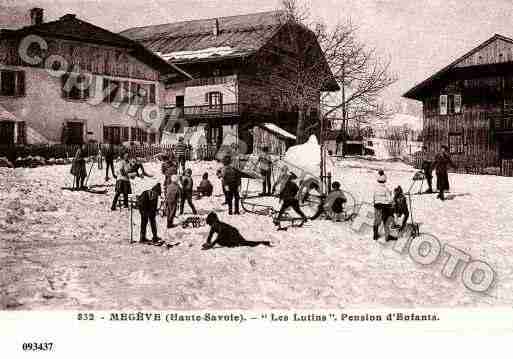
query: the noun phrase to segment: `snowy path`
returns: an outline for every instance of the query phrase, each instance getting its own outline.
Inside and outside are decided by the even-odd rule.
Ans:
[[[160,237],[181,244],[170,249],[128,243],[129,228],[127,211],[109,211],[113,188],[108,186],[108,195],[60,190],[69,176],[69,166],[53,166],[33,169],[0,169],[0,307],[12,309],[205,309],[316,308],[497,306],[513,305],[513,231],[509,226],[513,221],[513,178],[450,174],[453,199],[443,203],[428,195],[414,197],[414,217],[422,223],[421,229],[491,265],[497,271],[497,284],[486,294],[477,294],[466,289],[459,278],[448,280],[440,272],[443,260],[427,267],[416,264],[407,254],[399,255],[391,246],[370,241],[370,233],[355,234],[348,224],[319,221],[308,222],[305,228],[276,233],[271,218],[248,214],[228,216],[221,205],[223,197],[195,201],[201,215],[215,209],[222,219],[236,226],[249,239],[270,239],[276,247],[199,250],[207,235],[208,227],[166,230],[164,219],[159,218]],[[379,163],[362,160],[339,161],[335,177],[360,200],[369,201],[377,167],[384,166],[391,186],[398,184],[407,190],[414,170],[400,163]],[[216,193],[222,192],[215,175],[217,163],[192,163],[196,186],[203,171],[208,171]],[[138,193],[160,180],[159,163],[148,164],[148,172],[157,174],[155,179],[138,179],[133,182],[134,193]],[[91,184],[103,184],[103,172],[94,169]],[[134,232],[138,238],[138,225]]]

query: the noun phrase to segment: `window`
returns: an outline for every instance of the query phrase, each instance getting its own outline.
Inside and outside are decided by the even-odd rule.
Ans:
[[[0,96],[25,96],[25,73],[22,71],[0,70]]]
[[[210,92],[206,94],[206,101],[208,104],[210,109],[211,108],[218,108],[220,109],[222,105],[222,93],[220,92]]]
[[[155,84],[150,84],[149,87],[149,103],[152,104],[156,104],[156,88]]]
[[[129,141],[129,128],[127,127],[123,127],[122,130],[122,141],[124,142]]]
[[[123,98],[122,83],[119,81],[111,79],[105,78],[103,80],[103,86],[104,102],[122,102]]]
[[[26,144],[26,126],[25,122],[18,122],[17,125],[18,126],[17,131],[17,143],[20,144]]]
[[[464,151],[463,134],[461,133],[450,133],[449,136],[449,149],[451,154],[462,154]]]
[[[440,116],[441,115],[447,115],[447,104],[448,98],[447,100],[447,95],[441,95],[439,101]]]
[[[75,100],[83,100],[88,99],[90,94],[89,90],[90,84],[90,79],[84,75],[71,73],[67,73],[61,76],[62,86],[62,97],[66,99]]]
[[[449,95],[441,95],[439,101],[440,115],[457,114],[461,113],[462,105],[462,99],[461,94],[451,94]]]
[[[133,127],[131,127],[131,132],[130,130],[131,135],[130,137],[130,141],[136,141],[137,139],[137,128]]]
[[[152,145],[153,144],[156,142],[156,134],[154,133],[150,133],[149,137],[149,141]]]

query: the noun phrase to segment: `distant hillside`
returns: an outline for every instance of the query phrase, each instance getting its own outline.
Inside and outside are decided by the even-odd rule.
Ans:
[[[418,117],[410,115],[398,113],[394,115],[388,120],[388,126],[392,127],[408,125],[411,129],[419,131],[423,130],[422,129],[422,119]]]

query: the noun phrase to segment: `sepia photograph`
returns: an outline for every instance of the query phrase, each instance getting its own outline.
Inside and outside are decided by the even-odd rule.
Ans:
[[[186,1],[0,0],[0,313],[48,311],[76,311],[79,320],[99,319],[98,311],[109,311],[104,321],[157,320],[163,312],[167,322],[223,321],[242,322],[249,320],[245,311],[260,312],[259,320],[294,322],[379,322],[394,321],[435,322],[443,320],[437,310],[510,310],[513,305],[513,120],[513,3],[503,0],[476,1],[336,0]]]

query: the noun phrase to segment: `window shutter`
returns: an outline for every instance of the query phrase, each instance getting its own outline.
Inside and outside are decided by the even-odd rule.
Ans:
[[[151,104],[156,104],[156,88],[154,84],[152,84],[150,85],[149,102]]]
[[[18,71],[17,74],[17,85],[18,83],[17,90],[17,95],[20,96],[24,96],[25,94],[25,75],[24,71]]]
[[[66,90],[66,85],[68,77],[68,74],[66,73],[61,76],[61,84],[62,96],[63,98],[67,98],[68,96],[68,92]]]
[[[440,115],[447,115],[448,96],[446,95],[440,95],[439,103]]]
[[[462,101],[462,99],[461,94],[457,94],[455,95],[454,96],[454,112],[458,114],[459,113],[461,113]]]

